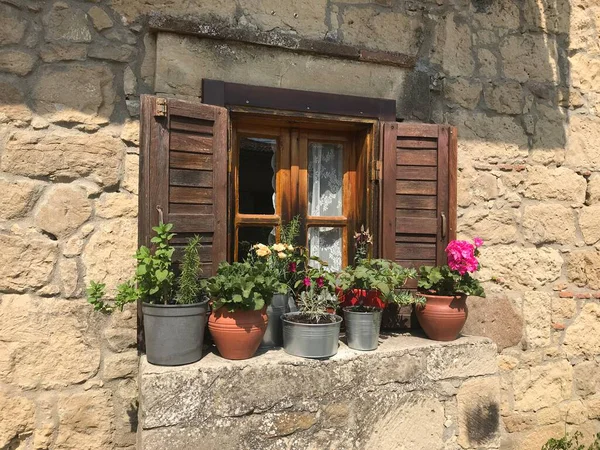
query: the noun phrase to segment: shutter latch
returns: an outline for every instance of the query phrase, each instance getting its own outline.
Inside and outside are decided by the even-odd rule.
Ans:
[[[157,98],[156,100],[155,117],[166,117],[167,115],[167,99],[165,98]]]
[[[378,160],[373,164],[372,169],[371,179],[374,181],[380,181],[382,178],[382,161]]]

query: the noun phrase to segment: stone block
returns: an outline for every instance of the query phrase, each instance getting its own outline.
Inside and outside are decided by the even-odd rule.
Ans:
[[[483,280],[489,280],[493,277],[501,278],[511,287],[519,286],[540,287],[559,278],[562,270],[563,260],[560,254],[557,250],[548,247],[538,248],[526,248],[515,245],[505,245],[501,246],[494,246],[482,249],[480,261],[482,267],[479,278]]]
[[[3,171],[15,174],[34,177],[49,177],[53,179],[74,179],[85,176],[103,186],[112,186],[117,184],[120,173],[124,151],[124,146],[121,141],[108,133],[100,132],[90,134],[61,129],[48,132],[42,131],[19,131],[10,135],[4,147],[0,160],[0,167]]]
[[[59,271],[62,288],[62,293],[65,298],[72,298],[80,295],[81,291],[79,288],[79,273],[76,259],[61,259],[59,265]]]
[[[480,83],[471,79],[458,78],[444,82],[444,93],[447,100],[468,109],[475,109],[481,96],[482,88]]]
[[[124,178],[121,184],[121,187],[131,193],[137,195],[139,191],[139,156],[136,154],[127,154],[125,160],[125,171]]]
[[[103,365],[103,378],[106,382],[114,379],[134,377],[136,375],[138,366],[138,355],[137,350],[131,350],[120,353],[107,354],[104,358]]]
[[[600,80],[600,61],[592,54],[585,52],[578,52],[569,58],[571,81],[573,87],[581,90],[584,92],[600,92],[600,88],[598,84]]]
[[[554,297],[552,300],[552,323],[563,323],[568,320],[572,319],[575,315],[577,311],[577,303],[575,299],[571,298],[566,298]]]
[[[476,24],[483,29],[488,30],[502,29],[503,30],[518,30],[520,23],[520,7],[511,0],[499,0],[493,2],[485,3],[481,3],[477,5],[473,14],[473,19]]]
[[[88,391],[69,395],[64,395],[59,398],[57,406],[59,422],[59,428],[55,443],[53,448],[62,450],[97,449],[111,447],[114,427],[114,415],[111,394],[108,390],[92,389]]]
[[[489,50],[484,48],[477,49],[477,59],[479,67],[479,74],[484,77],[489,78],[495,78],[498,73],[498,64],[496,56]]]
[[[556,42],[554,38],[538,34],[513,34],[505,37],[500,46],[500,53],[503,61],[504,73],[506,77],[521,82],[531,81],[552,82],[558,84],[558,52]]]
[[[296,53],[284,50],[234,43],[225,43],[213,40],[163,33],[159,33],[157,40],[155,91],[195,97],[201,96],[202,80],[206,78],[240,83],[341,94],[393,99],[403,98],[407,91],[407,72],[401,68],[376,64]],[[327,73],[328,77],[315,77],[314,73]]]
[[[487,377],[464,381],[457,394],[459,430],[458,443],[464,448],[478,448],[485,446],[499,445],[500,431],[500,385],[497,377]]]
[[[137,196],[125,192],[123,193],[120,192],[116,193],[106,193],[102,194],[95,204],[95,208],[96,216],[108,219],[122,217],[137,217],[138,207],[138,201]]]
[[[600,202],[600,173],[593,173],[588,179],[587,190],[586,203],[590,205],[594,205]]]
[[[600,169],[600,148],[595,144],[600,138],[600,120],[596,118],[574,115],[570,118],[569,127],[569,136],[566,154],[566,162],[570,167],[591,170],[596,170]]]
[[[25,397],[17,395],[10,395],[0,390],[0,409],[2,412],[2,419],[0,422],[0,448],[11,448],[13,442],[18,442],[20,435],[31,433],[34,429],[35,423],[35,405],[32,401]]]
[[[137,94],[137,80],[135,75],[133,71],[130,66],[127,66],[124,71],[123,76],[124,95],[129,96]],[[139,134],[139,122],[137,132],[136,134]],[[138,137],[138,143],[135,145],[139,145],[139,139]]]
[[[92,44],[88,50],[88,56],[91,58],[120,62],[126,62],[131,61],[135,58],[136,52],[136,48],[130,45],[111,43],[107,45],[101,44]]]
[[[233,21],[238,5],[234,2],[227,0],[200,0],[190,3],[185,0],[170,0],[165,2],[164,0],[109,0],[110,7],[117,13],[121,15],[126,23],[132,23],[141,16],[151,13],[159,14],[190,15],[205,19],[209,22],[217,20],[229,23]],[[260,0],[246,0],[239,6],[243,8],[247,4],[257,5],[254,8],[259,8],[261,3]],[[270,14],[270,10],[265,12]]]
[[[507,208],[503,209],[496,209],[478,208],[474,207],[461,216],[458,220],[461,238],[472,239],[476,237],[482,238],[486,243],[493,244],[508,244],[514,242],[518,239],[517,218],[515,210]]]
[[[0,289],[15,292],[23,292],[27,290],[40,288],[49,283],[57,258],[58,248],[57,243],[38,233],[31,231],[26,232],[20,229],[14,229],[9,232],[0,232],[0,245],[3,250],[0,254]]]
[[[63,2],[55,2],[50,10],[44,17],[43,22],[46,30],[45,37],[47,41],[59,41],[61,40],[73,42],[90,42],[92,39],[87,16],[84,11],[78,8],[72,8]]]
[[[539,204],[525,207],[523,214],[522,225],[524,237],[530,242],[534,244],[547,244],[551,243],[568,244],[574,244],[577,240],[575,225],[575,217],[573,209],[560,204],[543,202]]]
[[[0,381],[27,389],[40,388],[56,388],[84,382],[96,374],[100,363],[100,352],[97,340],[88,323],[89,310],[84,300],[78,301],[36,297],[29,295],[13,295],[3,294],[0,303],[0,333],[4,338],[4,344],[0,349],[0,361],[7,361],[0,370]],[[98,416],[95,421],[98,426]]]
[[[103,9],[98,6],[94,5],[88,11],[88,16],[90,17],[95,28],[99,31],[113,27],[114,23],[110,17]]]
[[[586,303],[583,307],[579,315],[571,325],[566,329],[563,347],[569,357],[582,356],[588,358],[592,358],[600,353],[600,305],[597,303]]]
[[[495,374],[497,370],[496,359],[496,347],[488,340],[483,340],[479,343],[466,347],[434,348],[427,358],[427,371],[428,377],[434,380],[441,380],[451,378],[467,378],[477,376],[490,375]]]
[[[128,144],[135,146],[139,146],[140,124],[138,120],[127,120],[123,126],[121,133],[121,139]]]
[[[110,350],[119,353],[127,350],[136,347],[137,343],[137,331],[133,328],[107,328],[104,332],[104,337]]]
[[[115,96],[115,90],[113,85],[114,75],[108,66],[101,64],[88,65],[76,64],[59,64],[41,67],[31,92],[31,96],[35,103],[35,108],[37,112],[50,117],[52,121],[59,122],[106,123],[109,119],[114,108]],[[71,86],[65,90],[64,86]]]
[[[91,236],[82,254],[82,260],[86,269],[85,276],[86,285],[91,281],[106,283],[108,293],[114,293],[117,285],[127,280],[134,274],[135,262],[134,256],[137,248],[137,219],[114,219],[100,224]]]
[[[494,111],[503,114],[520,114],[523,110],[525,98],[523,90],[520,83],[515,81],[507,81],[503,82],[493,81],[484,85],[484,97],[487,107]]]
[[[379,12],[369,8],[355,7],[349,7],[343,10],[341,30],[343,34],[343,42],[361,47],[406,54],[412,56],[417,56],[423,37],[423,21],[422,17],[399,12]]]
[[[64,42],[45,43],[40,49],[40,57],[44,62],[71,61],[82,61],[86,59],[87,53],[87,44]]]
[[[600,363],[596,361],[584,361],[574,366],[574,381],[576,393],[583,398],[594,395],[600,391]]]
[[[16,74],[22,76],[26,75],[31,72],[36,61],[37,57],[25,52],[17,50],[0,50],[0,72],[6,72]]]
[[[498,351],[502,351],[504,348],[513,347],[520,343],[523,335],[523,319],[515,309],[513,303],[510,299],[503,295],[484,299],[477,297],[470,297],[468,300],[469,314],[463,332],[468,335],[484,336],[491,339],[498,346]]]
[[[0,218],[5,219],[12,219],[22,217],[30,211],[40,195],[44,185],[40,182],[23,178],[12,178],[4,176],[0,176]]]
[[[47,189],[44,196],[40,201],[35,216],[35,223],[37,227],[51,234],[60,238],[64,238],[68,237],[90,218],[92,211],[92,206],[90,201],[87,197],[86,191],[77,185],[68,184],[66,185],[55,185]]]
[[[453,77],[462,76],[468,77],[472,75],[475,68],[475,64],[472,51],[472,31],[468,25],[457,21],[454,14],[449,14],[446,19],[443,32],[438,33],[443,37],[443,42],[438,42],[440,49],[438,50],[442,58],[442,68],[446,74]]]
[[[589,245],[595,244],[600,238],[600,205],[584,207],[580,210],[579,217],[579,224],[585,243]]]
[[[30,110],[26,103],[23,91],[19,88],[17,78],[12,76],[0,77],[0,124],[13,124],[17,126],[26,126],[32,119],[32,115]]]
[[[564,167],[551,168],[542,166],[531,166],[528,169],[524,185],[523,195],[528,198],[539,200],[548,200],[552,199],[571,202],[574,204],[583,204],[585,200],[587,184],[585,178],[571,169]]]
[[[569,2],[565,1],[539,0],[526,0],[523,11],[525,23],[524,29],[534,31],[542,31],[550,33],[569,33],[569,19],[571,14],[571,10],[576,8],[571,8]]]
[[[515,373],[514,382],[515,409],[522,412],[537,411],[543,408],[550,407],[570,398],[572,394],[573,376],[573,370],[570,363],[566,360],[560,360],[529,368],[517,369]]]
[[[27,22],[26,18],[22,16],[18,9],[9,4],[3,3],[0,6],[0,45],[18,44],[24,36],[27,26]]]
[[[551,343],[551,312],[552,294],[545,292],[528,291],[524,294],[523,303],[523,314],[525,322],[525,331],[527,348],[530,349],[541,347],[548,347]]]
[[[579,250],[571,252],[568,259],[567,272],[568,279],[581,287],[586,287],[589,289],[600,289],[600,251],[589,249],[591,250]]]

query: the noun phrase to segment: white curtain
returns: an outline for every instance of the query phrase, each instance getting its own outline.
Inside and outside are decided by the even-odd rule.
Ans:
[[[343,144],[311,142],[309,146],[308,165],[308,212],[310,216],[343,216]],[[311,256],[316,256],[327,262],[330,270],[335,271],[342,270],[342,229],[337,227],[311,227],[308,233],[309,249]]]

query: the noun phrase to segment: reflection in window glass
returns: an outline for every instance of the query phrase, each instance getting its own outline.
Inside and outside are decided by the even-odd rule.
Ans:
[[[244,137],[240,139],[239,163],[239,212],[246,214],[275,214],[275,182],[277,141],[273,139],[250,137]]]
[[[330,271],[338,271],[342,269],[342,228],[336,227],[310,227],[308,234],[308,244],[310,256],[315,256],[326,262]]]
[[[342,194],[343,176],[343,144],[335,143],[327,143],[309,142],[308,169],[308,214],[311,216],[343,216],[343,198]]]
[[[271,245],[275,243],[275,236],[276,229],[272,227],[240,227],[238,231],[238,248],[237,261],[244,261],[252,246],[258,243],[262,243],[266,245]]]

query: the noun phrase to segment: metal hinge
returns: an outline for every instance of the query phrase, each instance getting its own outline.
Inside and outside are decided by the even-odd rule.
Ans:
[[[156,99],[155,110],[155,117],[166,117],[167,115],[167,99],[165,98],[158,98]]]
[[[372,181],[380,181],[382,178],[382,161],[378,160],[377,159],[372,166],[372,170],[371,177]]]

